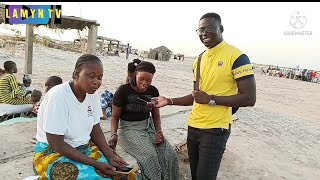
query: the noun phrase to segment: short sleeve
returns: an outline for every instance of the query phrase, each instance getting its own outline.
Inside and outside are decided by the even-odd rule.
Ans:
[[[196,81],[196,71],[198,59],[199,58],[195,58],[194,62],[193,63],[193,81]]]
[[[232,73],[235,80],[237,81],[249,78],[254,76],[254,74],[253,70],[252,65],[247,55],[243,54],[242,53],[234,62],[232,68]]]
[[[48,133],[52,134],[61,135],[65,135],[66,132],[68,127],[68,113],[65,101],[65,99],[62,95],[57,92],[52,93],[48,92],[44,99],[41,103],[40,109],[42,109],[42,116],[37,118],[42,118],[43,124],[43,130]]]
[[[123,107],[125,104],[125,98],[124,100],[125,93],[124,95],[125,91],[125,85],[121,85],[116,91],[113,97],[113,105],[120,107]]]
[[[151,92],[151,96],[154,97],[158,97],[159,96],[159,92],[157,88],[155,86],[151,86],[153,87]]]
[[[102,111],[100,98],[98,93],[95,93],[94,96],[93,100],[94,102],[93,101],[94,107],[94,125],[98,124],[100,122],[100,118],[104,116],[103,115]]]

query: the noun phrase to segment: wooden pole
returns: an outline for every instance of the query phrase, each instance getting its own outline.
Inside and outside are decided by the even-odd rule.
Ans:
[[[33,33],[33,25],[29,24],[27,24],[26,27],[26,31],[25,48],[25,74],[32,74],[32,67],[33,49],[33,38],[34,40]]]
[[[98,27],[94,25],[92,25],[89,30],[88,37],[88,46],[87,53],[94,55],[96,55],[96,51],[97,39],[97,33]]]

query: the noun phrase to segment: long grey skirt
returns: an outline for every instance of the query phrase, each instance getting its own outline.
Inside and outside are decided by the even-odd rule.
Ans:
[[[141,121],[136,121],[130,122],[128,121],[120,120],[119,133],[119,144],[126,151],[136,159],[140,168],[144,180],[179,180],[179,168],[177,155],[173,147],[169,143],[165,138],[163,145],[155,145],[155,130],[152,119],[148,117],[148,119]]]

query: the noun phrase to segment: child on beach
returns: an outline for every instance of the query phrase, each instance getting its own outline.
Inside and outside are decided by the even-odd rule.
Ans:
[[[29,116],[28,116],[29,118],[36,117],[37,117],[37,106],[40,101],[40,100],[42,96],[42,92],[40,90],[36,90],[36,89],[32,91],[31,96],[31,100],[33,103],[32,111],[31,112]]]
[[[31,78],[27,75],[25,74],[23,77],[23,83],[21,87],[22,90],[29,92],[34,92],[32,91],[36,89],[35,88],[31,86],[31,82],[32,82]]]

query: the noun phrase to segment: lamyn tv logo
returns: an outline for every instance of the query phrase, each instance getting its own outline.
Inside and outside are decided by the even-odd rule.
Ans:
[[[51,24],[61,24],[61,20],[62,14],[61,5],[6,5],[5,8],[5,24],[36,24],[40,25]]]

